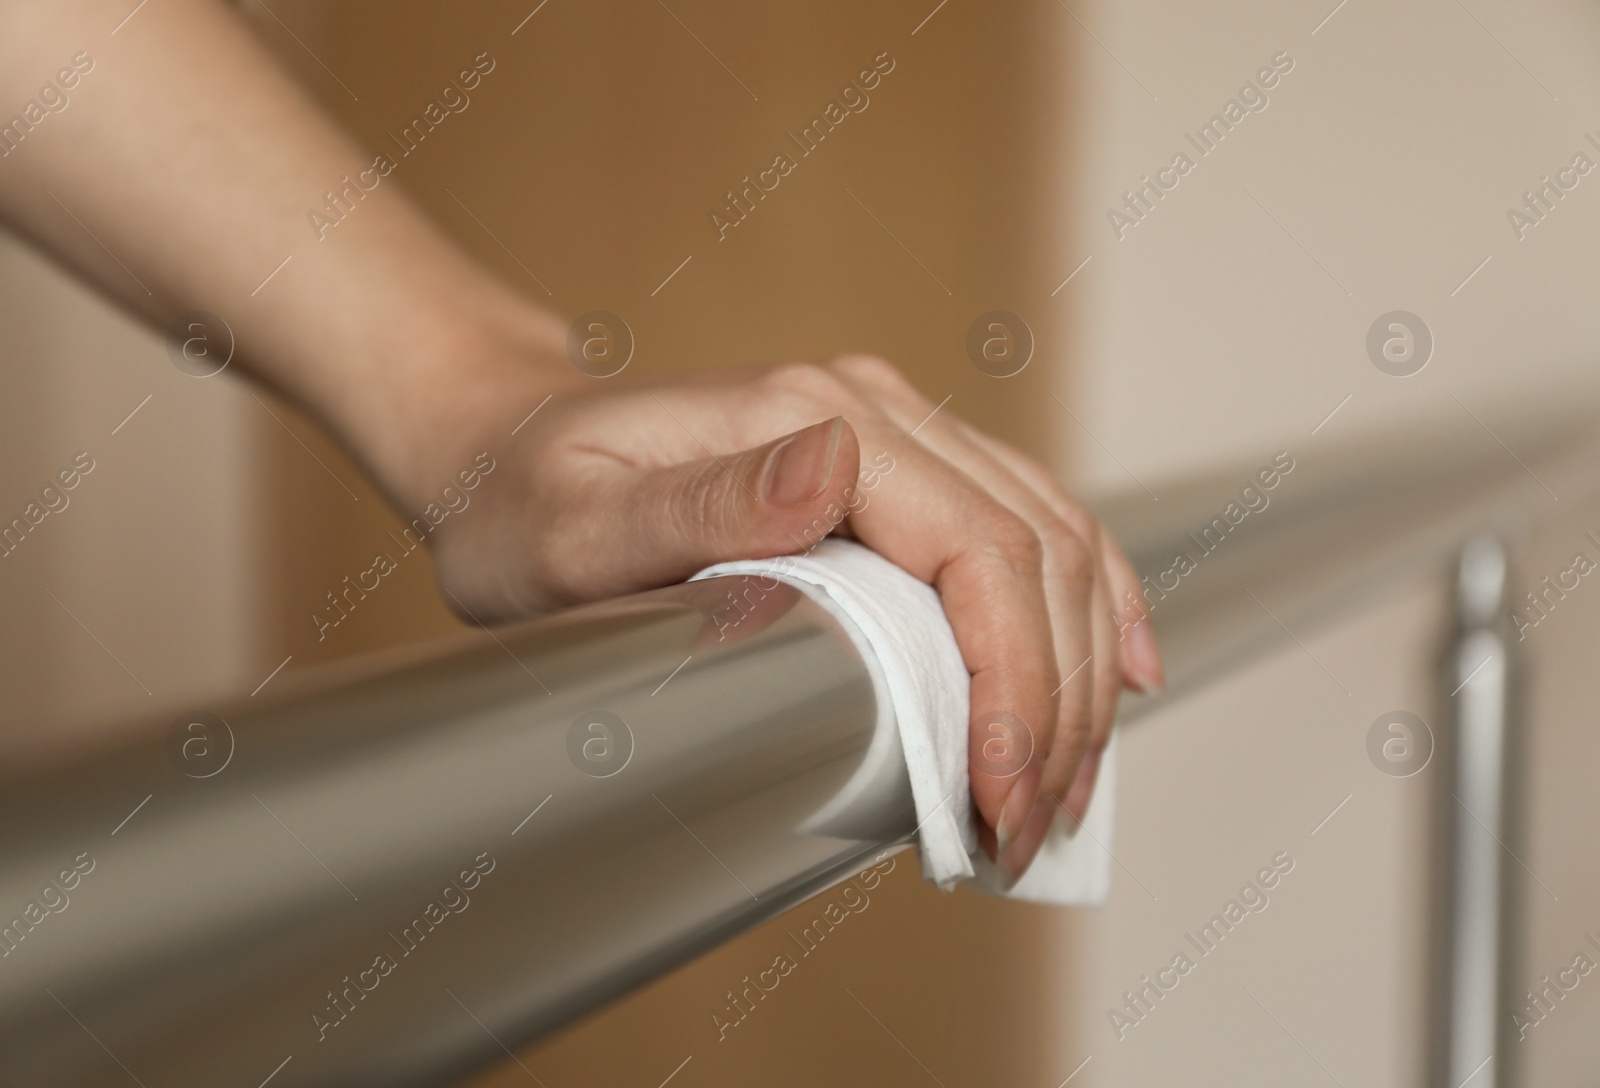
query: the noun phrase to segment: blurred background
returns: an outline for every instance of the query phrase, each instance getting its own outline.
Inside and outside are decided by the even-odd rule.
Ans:
[[[368,147],[400,156],[400,136],[455,73],[486,53],[494,69],[391,175],[468,249],[564,318],[603,308],[632,325],[642,375],[871,351],[895,361],[942,408],[1023,446],[1083,493],[1160,492],[1163,480],[1218,464],[1314,458],[1329,447],[1514,403],[1553,409],[1592,389],[1600,334],[1600,177],[1582,180],[1531,227],[1507,215],[1581,152],[1600,163],[1600,8],[1570,0],[1440,2],[1036,0],[996,7],[963,0],[747,5],[711,0],[481,3],[250,1],[237,9],[313,95]],[[658,1084],[692,1048],[683,1084],[1415,1084],[1427,1011],[1427,773],[1396,780],[1374,771],[1363,748],[1368,724],[1388,709],[1428,710],[1444,621],[1444,585],[1412,584],[1306,645],[1351,690],[1348,696],[1296,645],[1125,732],[1112,900],[1099,911],[1054,910],[924,886],[906,854],[861,915],[739,1029],[719,1043],[709,1015],[744,975],[771,962],[790,925],[782,918],[489,1070],[473,1084]],[[164,343],[7,235],[0,244],[0,509],[8,520],[82,452],[95,467],[61,510],[0,562],[0,682],[12,748],[87,736],[254,688],[275,673],[455,629],[419,559],[319,643],[310,614],[398,522],[358,471],[303,414],[232,372],[200,379],[177,370]],[[1537,629],[1520,743],[1529,765],[1522,973],[1531,989],[1600,934],[1595,652],[1600,600],[1579,596]],[[1122,1039],[1106,1016],[1276,853],[1296,860],[1264,911]],[[1600,981],[1575,991],[1517,1047],[1527,1084],[1593,1084],[1600,1075]],[[862,70],[878,64],[882,82],[735,227],[721,232],[712,217]],[[1367,357],[1368,327],[1394,309],[1420,315],[1436,342],[1430,365],[1407,379],[1381,373]],[[968,359],[968,327],[994,309],[1025,319],[1038,347],[1022,372],[996,379]],[[1524,543],[1524,571],[1564,568],[1600,511],[1570,508]],[[1277,85],[1208,154],[1192,139],[1262,68],[1277,65]],[[1127,201],[1182,152],[1194,166],[1136,220]]]

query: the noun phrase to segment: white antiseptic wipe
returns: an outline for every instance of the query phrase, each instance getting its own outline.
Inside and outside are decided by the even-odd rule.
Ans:
[[[1101,905],[1109,894],[1113,859],[1110,852],[1116,771],[1116,737],[1104,752],[1094,795],[1081,827],[1072,835],[1070,818],[1058,813],[1031,868],[1012,886],[978,846],[968,778],[969,677],[936,590],[870,550],[845,540],[827,539],[806,555],[719,564],[700,572],[694,579],[733,575],[774,578],[796,586],[838,618],[869,659],[880,706],[893,710],[914,797],[924,877],[948,889],[961,880],[974,879],[988,891],[1034,902],[1068,905]]]

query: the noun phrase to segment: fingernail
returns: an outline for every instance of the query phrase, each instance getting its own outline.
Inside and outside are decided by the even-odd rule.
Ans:
[[[792,506],[814,499],[823,491],[831,477],[844,422],[841,416],[836,417],[796,432],[777,446],[768,457],[764,493],[767,501],[778,506]]]
[[[1126,658],[1130,678],[1135,681],[1141,692],[1158,694],[1164,690],[1165,683],[1164,670],[1161,655],[1150,620],[1146,617],[1134,625],[1127,634],[1128,644]]]
[[[1003,804],[996,829],[998,852],[1003,857],[1021,832],[1036,804],[1042,772],[1037,764],[1031,764],[1021,772]]]

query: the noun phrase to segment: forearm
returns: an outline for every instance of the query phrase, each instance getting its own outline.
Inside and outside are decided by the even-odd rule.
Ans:
[[[77,83],[29,131],[9,129],[0,147],[0,214],[123,301],[164,326],[186,310],[208,309],[227,321],[237,339],[240,363],[323,416],[401,504],[414,508],[460,451],[450,449],[453,421],[483,418],[486,410],[522,395],[533,400],[574,381],[562,362],[560,325],[485,273],[420,216],[395,182],[371,170],[374,158],[330,124],[301,90],[283,76],[232,13],[212,0],[165,0],[147,5],[111,36],[131,7],[120,0],[68,3],[0,2],[0,122],[19,114],[77,56]],[[367,171],[337,230],[317,230],[308,213]]]

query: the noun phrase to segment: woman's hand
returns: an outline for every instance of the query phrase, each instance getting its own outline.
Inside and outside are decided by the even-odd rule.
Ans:
[[[557,394],[511,437],[508,432],[538,399],[500,398],[482,432],[496,434],[494,483],[474,496],[474,515],[441,524],[437,544],[441,585],[478,618],[504,618],[674,583],[715,562],[801,552],[831,532],[852,536],[938,589],[971,676],[971,791],[984,820],[983,843],[1014,878],[1028,866],[1058,805],[1081,819],[1123,684],[1139,690],[1161,686],[1163,670],[1149,624],[1138,617],[1119,634],[1116,603],[1140,599],[1135,571],[1105,529],[1034,462],[930,404],[894,367],[874,357],[846,356],[823,365],[792,364],[762,373],[704,376],[652,386],[584,378]],[[886,454],[894,466],[866,496],[857,494],[858,471]]]

